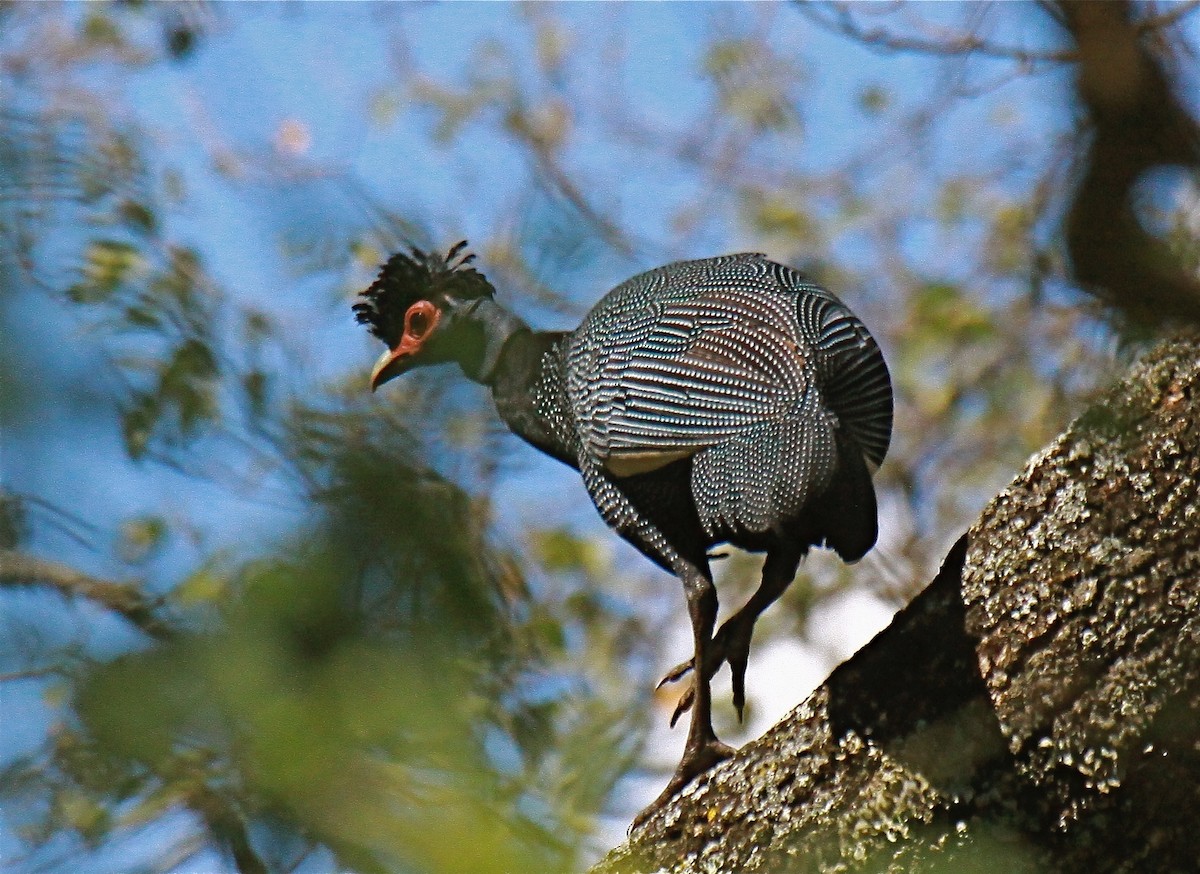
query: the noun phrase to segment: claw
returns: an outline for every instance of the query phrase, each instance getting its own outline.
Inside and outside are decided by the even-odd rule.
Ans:
[[[734,706],[736,710],[739,724],[744,721],[745,694],[745,680],[746,662],[744,661],[740,664],[734,664],[731,659],[731,668],[733,683],[732,697]]]
[[[656,689],[660,689],[667,684],[678,681],[689,673],[693,667],[693,660],[689,660],[679,664],[666,673],[656,686]]]
[[[735,615],[718,630],[708,651],[708,664],[705,672],[708,679],[712,678],[723,663],[729,662],[733,681],[733,703],[738,715],[739,724],[744,721],[745,698],[745,678],[748,662],[753,624]],[[678,681],[690,673],[694,667],[694,659],[679,664],[666,673],[655,688],[660,689],[667,684]],[[691,708],[694,700],[694,690],[690,687],[681,694],[670,720],[670,726],[674,727],[681,716]]]
[[[694,687],[689,687],[680,697],[678,701],[669,723],[670,727],[673,729],[681,715],[689,710],[693,704],[695,695],[694,691]]]
[[[714,637],[708,653],[705,675],[710,680],[727,658],[728,640],[730,636],[728,628],[723,626]],[[678,681],[694,670],[694,658],[679,664],[666,673],[655,688],[660,689],[667,684]],[[690,687],[681,694],[669,723],[673,729],[680,717],[692,707],[694,700],[694,688]]]
[[[745,702],[745,677],[748,664],[752,626],[748,626],[749,634],[740,626],[731,629],[727,639],[726,654],[732,676],[732,695],[734,707],[737,711],[739,723],[743,722]]]

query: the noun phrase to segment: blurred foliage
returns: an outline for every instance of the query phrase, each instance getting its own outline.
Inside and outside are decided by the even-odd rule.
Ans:
[[[245,111],[280,117],[259,143],[228,133],[200,87],[185,88],[190,126],[181,139],[137,97],[148,76],[182,75],[209,50],[271,18],[316,13],[189,4],[0,4],[0,370],[0,412],[49,443],[69,407],[80,454],[134,484],[151,468],[178,501],[119,511],[81,505],[71,482],[22,494],[11,455],[0,469],[0,548],[28,548],[142,586],[146,611],[172,632],[155,643],[56,595],[3,590],[3,684],[33,689],[48,717],[44,740],[0,758],[0,799],[20,870],[72,870],[125,852],[120,870],[169,870],[190,860],[244,870],[570,871],[589,855],[600,815],[624,809],[617,782],[640,765],[654,675],[686,654],[665,651],[660,620],[683,600],[637,558],[617,561],[610,533],[530,512],[518,534],[496,517],[498,481],[522,464],[479,391],[448,374],[423,374],[374,399],[364,391],[371,350],[329,339],[328,325],[350,323],[345,300],[401,242],[436,245],[469,232],[484,270],[531,321],[568,325],[616,280],[664,261],[752,247],[796,264],[847,300],[882,341],[897,389],[893,451],[878,476],[886,539],[857,570],[815,555],[757,637],[810,633],[825,607],[856,585],[898,605],[929,579],[946,546],[1031,453],[1059,430],[1119,365],[1105,311],[1077,295],[1068,279],[1055,220],[1084,131],[1044,120],[1006,87],[1044,65],[996,59],[927,59],[918,95],[885,77],[842,95],[856,132],[831,153],[812,152],[824,132],[822,68],[848,63],[819,49],[807,7],[713,7],[684,58],[695,90],[665,110],[642,105],[639,12],[621,7],[508,7],[508,28],[472,38],[460,67],[437,67],[411,24],[437,7],[373,8],[391,68],[385,83],[353,89],[358,121],[377,133],[414,132],[425,145],[404,174],[437,172],[446,203],[431,211],[416,196],[382,207],[353,173],[312,156],[324,128],[272,104]],[[1193,270],[1198,262],[1195,186],[1148,198],[1144,216]],[[259,259],[234,266],[188,218],[212,202],[250,212]],[[718,565],[723,604],[756,584],[758,560],[740,555]],[[234,547],[217,538],[226,499],[253,502]],[[271,264],[270,297],[240,287]],[[1019,27],[1036,9],[1015,7],[990,12]],[[169,850],[146,839],[156,828],[172,831]],[[62,348],[76,370],[53,370]]]

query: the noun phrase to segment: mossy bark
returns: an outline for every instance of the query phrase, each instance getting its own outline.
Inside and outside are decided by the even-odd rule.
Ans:
[[[689,787],[597,866],[592,874],[630,872],[987,871],[1200,871],[1200,337],[1191,333],[1159,345],[1108,396],[1033,460],[949,552],[937,577],[881,634],[837,670],[808,700],[758,740]]]

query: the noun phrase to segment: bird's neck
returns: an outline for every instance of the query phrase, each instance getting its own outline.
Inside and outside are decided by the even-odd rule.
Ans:
[[[455,314],[462,335],[470,338],[458,360],[466,377],[490,387],[500,417],[513,432],[544,452],[571,465],[577,464],[578,446],[571,425],[564,370],[566,333],[533,331],[520,319],[486,297]]]
[[[463,327],[473,339],[471,353],[458,361],[465,375],[474,381],[490,386],[495,385],[505,347],[516,334],[529,331],[528,326],[519,318],[489,298],[481,298],[456,317],[464,322]]]
[[[540,450],[571,466],[577,466],[579,448],[566,387],[565,367],[567,334],[562,332],[531,331],[527,329],[515,332],[505,346],[491,386],[497,411],[510,430]]]

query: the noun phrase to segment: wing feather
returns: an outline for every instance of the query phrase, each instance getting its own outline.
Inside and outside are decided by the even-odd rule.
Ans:
[[[814,415],[815,410],[831,412],[874,464],[881,463],[891,437],[892,393],[889,375],[877,345],[863,324],[832,294],[805,281],[796,271],[752,253],[668,265],[637,276],[616,287],[592,310],[572,337],[568,355],[568,394],[585,451],[618,476],[650,469],[748,433],[760,425]]]
[[[585,320],[581,327],[575,380],[569,388],[586,446],[612,470],[629,469],[648,470],[704,448],[738,436],[764,422],[784,419],[795,412],[811,382],[808,364],[797,342],[799,323],[793,295],[769,295],[742,270],[726,276],[719,269],[693,278],[687,286],[649,295],[639,308],[624,310],[624,318],[613,319],[613,307],[604,307],[603,318]],[[600,349],[597,335],[609,338]],[[618,299],[624,288],[612,292]]]

